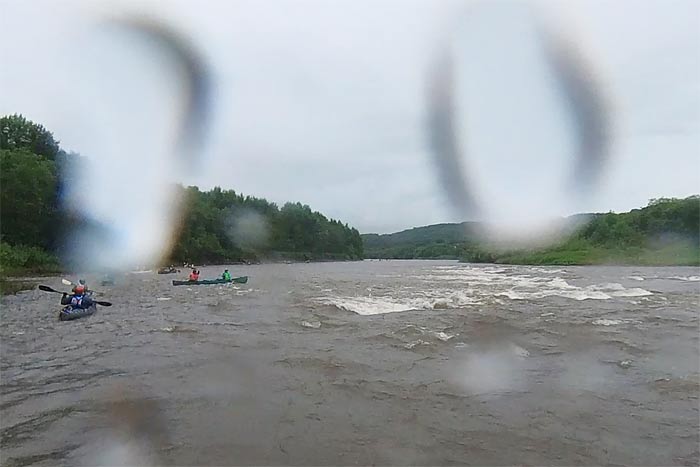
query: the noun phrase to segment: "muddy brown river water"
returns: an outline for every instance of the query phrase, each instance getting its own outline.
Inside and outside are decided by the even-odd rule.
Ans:
[[[118,276],[115,286],[99,287],[95,277],[86,276],[102,299],[115,303],[88,318],[66,323],[57,321],[58,295],[32,290],[3,298],[0,313],[1,363],[0,445],[2,466],[67,465],[697,465],[700,461],[700,351],[699,334],[700,268],[585,267],[544,267],[469,265],[443,261],[366,261],[354,263],[289,264],[229,267],[234,275],[249,275],[248,285],[171,286],[174,276],[137,271]],[[203,278],[217,276],[223,267],[201,267]],[[64,289],[58,276],[41,282],[57,289]]]

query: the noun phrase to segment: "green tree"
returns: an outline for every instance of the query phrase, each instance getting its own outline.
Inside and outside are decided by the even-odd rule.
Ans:
[[[54,218],[56,187],[55,167],[53,162],[41,156],[25,150],[4,150],[0,151],[0,221],[0,234],[3,241],[13,245],[39,246],[47,248],[53,244],[55,234],[52,225]]]
[[[291,259],[361,259],[363,255],[362,238],[357,230],[325,216],[300,203],[286,203],[281,209],[264,199],[247,196],[217,187],[204,193],[195,187],[185,188],[186,212],[179,238],[172,252],[172,259],[195,262],[232,261],[261,258],[269,255],[287,257]],[[255,229],[241,229],[241,219],[256,219]],[[250,235],[260,235],[258,239],[250,238]]]
[[[55,140],[52,133],[47,130],[41,125],[32,122],[21,115],[16,114],[0,118],[0,149],[14,150],[19,149],[24,149],[34,154],[43,156],[50,160],[54,160],[60,151],[59,142]]]

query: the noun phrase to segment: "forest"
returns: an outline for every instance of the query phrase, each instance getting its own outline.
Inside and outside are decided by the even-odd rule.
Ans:
[[[209,191],[201,191],[196,187],[180,187],[185,196],[185,213],[177,242],[165,262],[214,263],[273,260],[355,260],[363,258],[363,243],[357,230],[337,220],[331,219],[301,203],[287,203],[281,207],[264,199],[244,195],[217,187]],[[69,162],[81,155],[64,151],[50,131],[20,115],[0,117],[0,274],[44,273],[61,271],[59,259],[64,235],[80,221],[69,217],[61,209],[60,197],[63,175]]]
[[[339,221],[326,218],[323,214],[311,210],[309,206],[298,203],[287,203],[280,207],[264,199],[238,194],[232,190],[223,190],[217,187],[209,191],[201,191],[196,187],[187,187],[185,191],[186,215],[179,239],[172,252],[172,259],[198,263],[270,260],[274,259],[301,260],[357,260],[363,258],[363,244],[358,231]]]
[[[328,260],[358,260],[364,257],[392,259],[459,259],[463,261],[523,264],[605,264],[700,265],[700,196],[691,196],[684,199],[664,198],[650,200],[648,206],[625,213],[583,214],[576,217],[585,220],[580,227],[555,244],[544,248],[510,249],[496,243],[479,241],[475,233],[479,223],[443,224],[415,228],[392,234],[360,234],[355,228],[325,216],[300,203],[287,203],[280,207],[269,201],[216,187],[209,191],[180,186],[185,202],[185,211],[176,243],[164,262],[213,263],[290,260],[303,261]],[[50,131],[20,115],[0,117],[0,275],[56,272],[61,270],[60,257],[64,235],[80,221],[69,217],[61,209],[60,197],[63,175],[69,162],[83,156],[64,151]]]
[[[443,224],[421,227],[386,235],[366,234],[362,236],[365,246],[365,256],[369,258],[423,259],[459,259],[466,262],[477,262],[523,264],[627,264],[650,265],[700,265],[700,197],[696,195],[682,199],[666,198],[651,199],[648,206],[625,213],[581,214],[575,216],[580,226],[555,244],[538,248],[508,248],[495,242],[483,242],[478,239],[475,232],[478,227],[477,223]]]

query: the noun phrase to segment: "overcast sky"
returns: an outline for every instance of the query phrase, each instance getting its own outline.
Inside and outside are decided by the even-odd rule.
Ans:
[[[486,207],[485,216],[566,215],[581,211],[620,211],[644,205],[650,197],[685,196],[700,191],[700,1],[540,1],[527,4],[420,0],[298,0],[111,2],[2,2],[0,22],[0,114],[21,113],[53,130],[63,147],[90,157],[106,191],[125,189],[135,198],[149,198],[149,179],[176,180],[206,188],[217,185],[277,202],[298,201],[367,232],[391,232],[414,226],[463,220],[449,207],[431,155],[426,127],[428,74],[449,34],[457,62],[458,114],[474,190]],[[569,200],[566,187],[572,142],[567,129],[567,109],[558,102],[556,80],[544,65],[533,28],[536,23],[565,34],[585,53],[609,100],[614,130],[610,157],[601,186],[587,198]],[[214,87],[208,135],[198,154],[199,170],[178,174],[167,162],[178,101],[177,76],[143,44],[106,35],[94,21],[123,11],[156,18],[184,35],[205,58]],[[126,168],[135,177],[111,184],[104,178]]]

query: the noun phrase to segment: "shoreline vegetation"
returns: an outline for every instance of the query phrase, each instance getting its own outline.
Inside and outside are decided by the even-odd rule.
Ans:
[[[364,257],[360,233],[346,223],[329,218],[301,203],[287,203],[280,207],[264,199],[245,195],[216,187],[205,192],[194,186],[178,186],[175,196],[183,198],[183,221],[176,241],[168,257],[161,261],[165,264],[225,264],[270,261],[335,261],[358,260]],[[80,154],[64,152],[50,131],[20,115],[0,117],[0,284],[4,291],[9,281],[1,280],[5,277],[66,272],[61,265],[61,252],[66,251],[63,244],[66,233],[78,229],[105,229],[87,220],[67,215],[61,208],[62,175],[73,165],[82,163]]]
[[[573,216],[580,226],[560,241],[550,246],[537,248],[514,248],[506,249],[497,244],[487,244],[477,240],[478,224],[467,222],[459,224],[441,224],[411,229],[391,234],[363,234],[365,258],[386,259],[450,259],[473,263],[518,264],[525,265],[619,265],[652,266],[700,266],[700,196],[694,195],[683,199],[667,198],[652,199],[646,207],[623,213],[588,214]]]
[[[559,265],[612,264],[649,266],[700,266],[700,199],[697,195],[682,199],[663,198],[651,200],[648,206],[625,213],[587,214],[574,217],[586,221],[565,239],[546,248],[516,249],[505,250],[496,245],[476,241],[477,223],[443,224],[415,228],[392,234],[360,234],[355,228],[325,216],[300,203],[287,203],[280,207],[264,199],[244,195],[217,187],[205,192],[194,186],[177,186],[184,201],[184,221],[177,240],[164,264],[227,265],[253,263],[287,263],[376,259],[450,259],[476,263]],[[60,254],[65,233],[77,228],[94,227],[83,220],[68,216],[60,209],[61,175],[71,165],[81,161],[81,155],[62,150],[50,131],[20,115],[0,117],[0,290],[4,293],[15,289],[21,281],[6,279],[12,277],[58,274],[68,271],[61,266]]]

